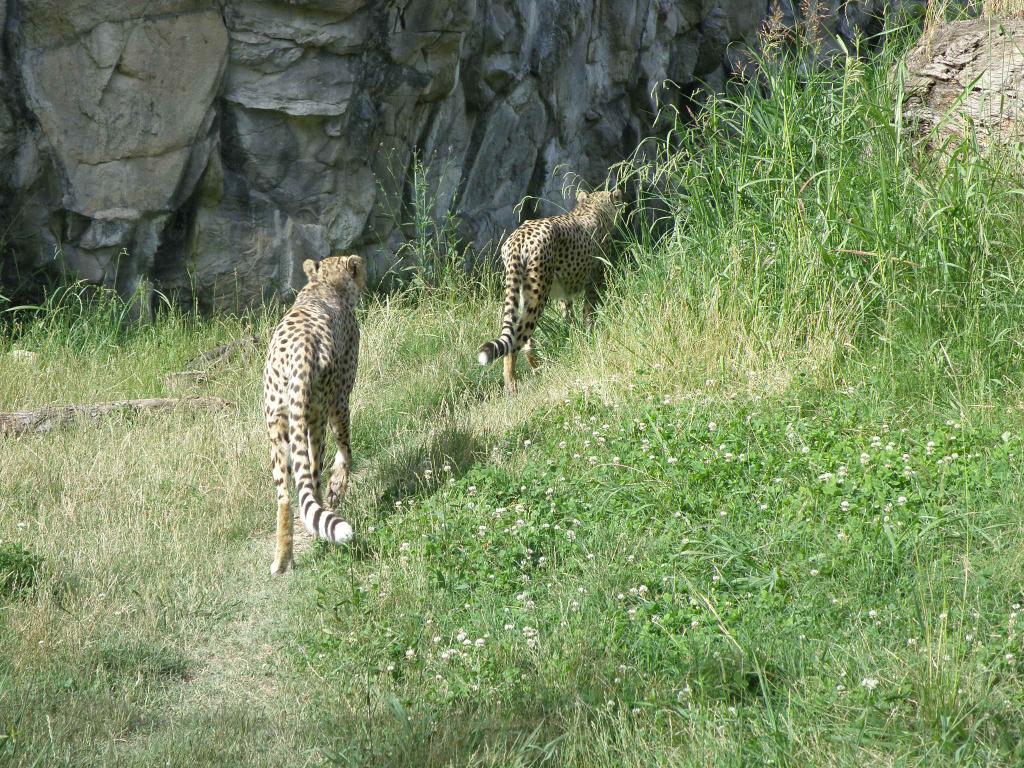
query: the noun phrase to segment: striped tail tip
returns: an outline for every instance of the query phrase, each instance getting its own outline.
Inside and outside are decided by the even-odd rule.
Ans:
[[[490,341],[481,346],[478,352],[477,359],[480,365],[484,366],[496,359],[498,350],[497,345],[494,341]]]
[[[330,540],[334,543],[339,544],[343,544],[349,542],[353,536],[353,528],[348,522],[342,521],[338,521],[333,527]]]

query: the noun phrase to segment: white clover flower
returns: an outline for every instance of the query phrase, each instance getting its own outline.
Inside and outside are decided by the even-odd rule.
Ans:
[[[485,646],[485,642],[484,638],[480,637],[482,638],[477,638],[474,642],[475,647],[479,649],[484,647]]]
[[[879,680],[874,678],[864,678],[861,682],[862,687],[864,687],[870,691],[874,690],[879,684]]]
[[[845,512],[845,511],[849,511],[850,507],[851,506],[849,501],[847,500],[843,500],[840,504],[840,509]]]
[[[411,660],[415,657],[416,653],[413,648],[408,648],[405,653],[406,660]]]

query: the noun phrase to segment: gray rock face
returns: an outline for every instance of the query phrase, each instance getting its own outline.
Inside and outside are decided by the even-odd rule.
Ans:
[[[457,208],[462,241],[486,251],[519,222],[523,197],[542,200],[525,211],[547,215],[568,204],[561,191],[570,173],[590,185],[604,182],[609,165],[622,159],[653,129],[659,107],[676,103],[700,82],[718,86],[755,36],[768,7],[765,0],[240,0],[0,0],[0,21],[6,42],[0,62],[0,207],[11,220],[27,266],[51,265],[129,295],[139,284],[195,296],[203,307],[240,307],[303,283],[300,261],[339,252],[360,251],[379,274],[392,265],[411,232],[414,169],[425,165],[426,204],[436,220]],[[842,20],[830,9],[834,30],[849,24],[850,8],[868,3],[844,3]]]

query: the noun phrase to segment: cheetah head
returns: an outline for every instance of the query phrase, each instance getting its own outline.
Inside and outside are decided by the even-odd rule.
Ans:
[[[621,189],[614,189],[609,191],[597,191],[588,193],[583,190],[577,191],[576,204],[576,209],[588,209],[597,211],[601,216],[609,221],[614,221],[621,206],[623,198]]]
[[[306,260],[303,264],[303,269],[310,283],[321,283],[332,287],[339,291],[343,291],[351,285],[355,286],[359,292],[365,289],[367,277],[366,267],[362,258],[356,254],[347,256],[330,256],[318,262],[310,259]]]

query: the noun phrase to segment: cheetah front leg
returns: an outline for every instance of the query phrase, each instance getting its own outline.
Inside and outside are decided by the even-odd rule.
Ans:
[[[564,319],[567,324],[571,324],[574,319],[574,310],[573,301],[570,299],[564,299],[561,301]]]
[[[334,511],[347,492],[351,464],[350,429],[350,413],[348,403],[344,402],[336,408],[332,409],[329,415],[331,426],[336,438],[337,450],[332,469],[326,501],[326,508]]]
[[[289,505],[289,462],[288,424],[286,415],[281,414],[274,416],[268,416],[268,429],[270,436],[272,473],[276,488],[277,502],[276,533],[275,555],[270,569],[272,575],[282,575],[293,562],[293,518]]]
[[[593,329],[595,318],[595,311],[599,298],[597,286],[593,280],[587,284],[585,291],[584,316],[584,324],[588,331]]]

